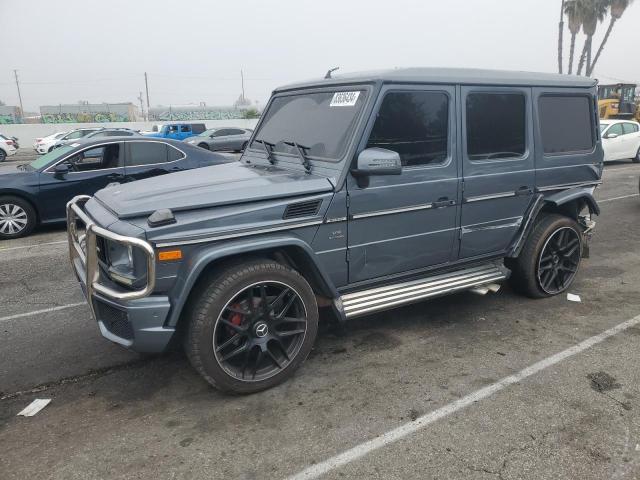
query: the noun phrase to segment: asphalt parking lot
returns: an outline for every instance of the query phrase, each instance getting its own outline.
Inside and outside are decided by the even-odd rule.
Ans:
[[[29,238],[0,244],[0,342],[0,475],[3,479],[220,478],[363,478],[504,479],[531,478],[640,479],[640,373],[638,369],[640,330],[640,228],[639,165],[623,162],[606,166],[603,186],[596,191],[602,208],[591,250],[571,291],[583,299],[577,304],[562,296],[536,301],[517,296],[508,287],[485,297],[465,293],[354,320],[343,337],[323,329],[311,356],[291,381],[269,391],[245,397],[225,396],[210,388],[189,365],[181,352],[147,358],[124,350],[101,338],[69,267],[64,229],[50,227]],[[32,418],[15,416],[35,398],[52,398],[51,404]]]

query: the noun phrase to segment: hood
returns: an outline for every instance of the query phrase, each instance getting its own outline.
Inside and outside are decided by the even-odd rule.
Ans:
[[[175,212],[179,211],[235,204],[332,191],[333,187],[328,178],[275,167],[249,166],[237,162],[233,162],[166,175],[106,188],[97,192],[95,197],[121,219],[149,215],[159,209],[170,209]]]
[[[4,175],[7,174],[11,175],[18,174],[26,174],[30,173],[30,171],[22,170],[18,168],[20,164],[0,164],[0,175]]]

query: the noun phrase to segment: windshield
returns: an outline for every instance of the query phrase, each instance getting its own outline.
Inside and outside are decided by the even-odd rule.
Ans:
[[[298,154],[295,147],[287,144],[295,143],[305,148],[305,154],[309,157],[336,160],[343,155],[358,118],[366,99],[366,91],[361,90],[297,94],[277,97],[273,99],[254,138],[274,145],[272,151],[276,153]],[[253,140],[250,148],[264,150],[263,145]]]
[[[44,167],[48,165],[62,156],[71,150],[76,147],[68,146],[63,146],[53,150],[50,152],[43,155],[34,161],[30,163],[30,167],[34,169],[39,169]]]
[[[600,133],[603,133],[605,129],[610,125],[608,124],[600,124]]]

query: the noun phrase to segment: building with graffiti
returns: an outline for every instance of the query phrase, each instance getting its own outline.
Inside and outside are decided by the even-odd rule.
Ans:
[[[80,103],[78,104],[62,104],[54,106],[41,106],[40,109],[42,123],[96,123],[137,121],[141,119],[138,108],[133,103],[99,104]]]
[[[21,112],[19,107],[15,106],[0,105],[0,124],[11,124],[22,123],[22,117]]]
[[[208,106],[204,104],[192,105],[174,106],[176,105],[153,107],[149,110],[149,121],[181,121],[204,120],[222,120],[243,119],[248,118],[247,114],[249,107],[236,107],[232,106],[224,107]]]

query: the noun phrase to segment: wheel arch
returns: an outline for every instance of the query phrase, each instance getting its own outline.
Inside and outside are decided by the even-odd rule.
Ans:
[[[331,299],[340,297],[336,287],[317,260],[315,254],[309,245],[299,238],[291,236],[280,236],[251,241],[247,240],[215,245],[199,251],[190,262],[187,274],[178,280],[177,288],[171,296],[177,300],[167,322],[169,326],[176,326],[179,322],[185,307],[192,303],[190,297],[198,292],[199,285],[213,272],[234,263],[242,263],[255,259],[267,258],[277,261],[294,269],[304,277],[316,294]]]
[[[5,196],[10,196],[19,198],[24,201],[28,202],[34,210],[36,217],[36,224],[39,224],[41,220],[38,204],[32,196],[27,194],[23,191],[4,188],[5,189],[0,189],[0,197]]]

